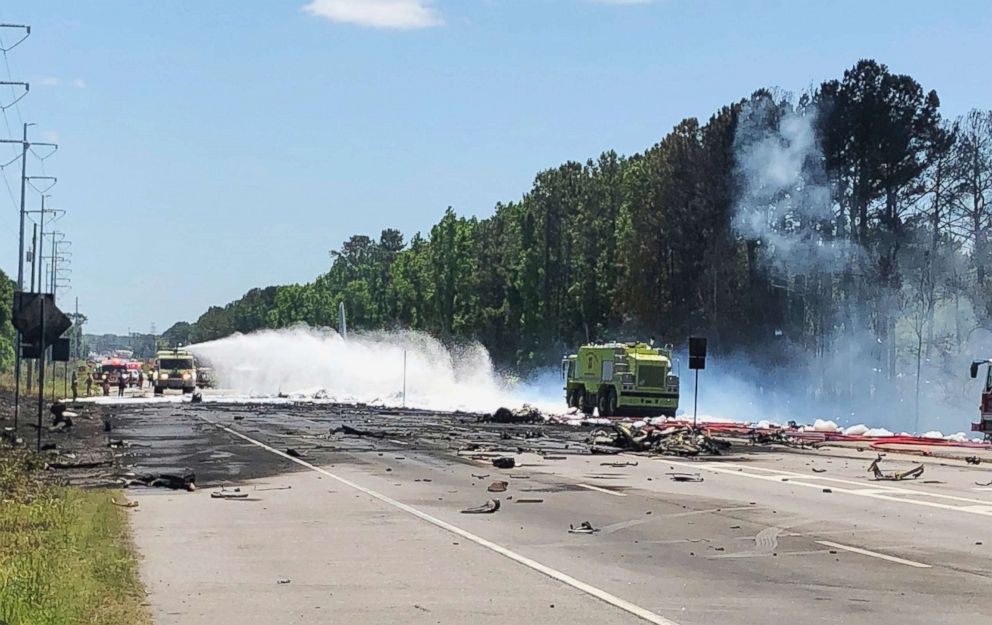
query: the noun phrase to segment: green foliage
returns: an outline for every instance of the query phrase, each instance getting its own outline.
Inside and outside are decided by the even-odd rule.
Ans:
[[[965,133],[940,120],[938,97],[907,76],[893,74],[883,65],[866,60],[794,101],[765,89],[718,111],[706,123],[688,117],[644,153],[624,157],[610,151],[583,163],[572,162],[538,173],[530,190],[519,201],[498,204],[490,218],[465,218],[449,208],[425,238],[416,233],[407,245],[398,230],[384,229],[378,238],[355,234],[332,253],[330,269],[310,283],[256,289],[224,307],[212,307],[188,330],[195,342],[264,327],[283,327],[298,323],[336,327],[339,303],[344,302],[352,328],[400,327],[426,331],[446,339],[482,340],[498,362],[523,368],[542,365],[577,343],[593,340],[652,336],[678,344],[693,332],[706,332],[723,351],[767,345],[770,336],[781,336],[801,349],[822,353],[838,333],[870,332],[879,344],[879,368],[893,375],[895,359],[895,324],[912,315],[899,306],[926,287],[930,296],[973,298],[980,322],[992,326],[991,291],[988,232],[992,227],[992,115],[973,114]],[[823,162],[814,163],[836,214],[814,227],[824,241],[842,240],[862,250],[845,272],[783,267],[769,272],[769,245],[735,231],[734,216],[741,183],[735,153],[741,121],[775,130],[789,114],[813,117]],[[924,270],[903,260],[908,252],[921,249],[920,238],[955,243],[931,247],[933,254],[952,254],[968,268],[953,285],[903,276]],[[786,234],[807,224],[781,219],[769,227]]]
[[[14,362],[14,347],[16,340],[15,330],[10,320],[10,312],[12,308],[12,303],[15,283],[0,269],[0,373],[10,371]]]
[[[35,474],[43,467],[42,457],[27,452],[0,447],[0,533],[4,538],[0,543],[0,622],[12,625],[43,625],[82,624],[131,625],[151,622],[145,606],[145,596],[138,577],[137,563],[131,548],[124,511],[111,503],[111,498],[123,496],[119,491],[56,487],[41,481]]]

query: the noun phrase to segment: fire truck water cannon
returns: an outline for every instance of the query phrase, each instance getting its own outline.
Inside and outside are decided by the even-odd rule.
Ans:
[[[980,420],[976,423],[972,423],[972,431],[984,433],[984,438],[988,441],[992,441],[992,359],[976,360],[971,363],[970,372],[972,378],[978,378],[981,368],[985,366],[985,382],[981,396],[980,407]]]

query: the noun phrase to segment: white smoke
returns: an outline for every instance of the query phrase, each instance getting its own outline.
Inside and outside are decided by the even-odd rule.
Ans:
[[[551,386],[524,387],[495,373],[488,351],[477,342],[450,349],[434,338],[419,332],[350,332],[347,341],[333,330],[297,326],[289,329],[265,330],[246,335],[236,334],[222,339],[189,346],[196,356],[213,368],[219,387],[242,395],[273,396],[277,394],[315,396],[332,401],[398,406],[404,403],[404,357],[406,363],[405,406],[438,410],[460,410],[490,412],[501,406],[518,407],[526,402],[548,412],[562,412],[565,406],[562,391],[554,395]]]
[[[736,175],[740,188],[733,221],[733,229],[746,238],[760,241],[767,250],[764,258],[778,269],[787,269],[794,273],[804,273],[814,270],[839,271],[859,251],[846,240],[832,238],[834,214],[831,189],[825,174],[823,154],[815,132],[816,111],[812,108],[799,112],[787,104],[776,104],[766,97],[748,103],[741,114],[735,136]]]

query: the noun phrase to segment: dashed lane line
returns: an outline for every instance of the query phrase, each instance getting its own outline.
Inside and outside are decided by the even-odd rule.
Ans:
[[[896,563],[918,568],[932,568],[930,565],[880,553],[852,546],[842,544],[830,541],[815,541],[816,543],[824,546],[856,553]]]
[[[985,516],[992,516],[992,503],[980,500],[948,496],[943,498],[967,502],[976,502],[982,505],[955,505],[913,498],[906,495],[921,496],[930,496],[929,494],[907,489],[887,488],[865,488],[857,482],[830,478],[832,492],[905,504]],[[698,462],[694,463],[675,461],[665,458],[664,462],[668,464],[716,473],[789,485],[809,488],[822,489],[824,484],[815,484],[803,481],[782,481],[789,472],[781,472],[787,474],[760,474],[736,468],[736,465],[726,465],[714,466]],[[833,484],[846,483],[856,484],[860,488],[844,488]],[[821,478],[795,473],[794,476],[809,480]]]

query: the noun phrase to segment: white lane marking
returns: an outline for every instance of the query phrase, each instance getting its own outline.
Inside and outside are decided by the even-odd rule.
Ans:
[[[976,487],[971,490],[977,491],[990,492],[992,492],[992,487]]]
[[[581,581],[564,573],[513,551],[429,514],[325,470],[306,461],[289,455],[241,433],[199,415],[195,415],[200,419],[233,435],[249,442],[263,449],[328,477],[398,509],[481,546],[620,609],[646,621],[658,625],[680,625],[675,622],[618,597],[606,591]]]
[[[977,506],[958,506],[935,502],[883,494],[884,489],[852,489],[832,486],[831,490],[835,493],[840,493],[900,503],[987,516],[992,516],[992,510],[988,506],[988,502],[976,500],[985,505]],[[818,489],[822,489],[824,485],[801,482],[782,482],[780,476],[756,474],[726,467],[729,465],[711,466],[701,463],[690,463],[675,461],[665,458],[664,462],[670,464],[699,470],[700,469],[716,473],[767,481],[786,485],[790,484]],[[919,495],[924,493],[902,489],[895,490],[902,490],[901,494]],[[836,482],[846,482],[843,480],[832,480]],[[849,482],[860,486],[858,482]],[[810,478],[804,475],[801,477]]]
[[[394,439],[387,439],[387,441],[396,444],[405,446],[409,445],[409,443]]]
[[[913,489],[904,487],[888,486],[885,481],[874,481],[866,482],[815,475],[811,475],[788,471],[754,466],[744,466],[731,463],[720,465],[730,468],[763,471],[785,477],[778,480],[782,481],[790,480],[786,483],[792,483],[790,478],[801,478],[807,480],[826,481],[836,483],[858,486],[863,490],[870,490],[895,495],[914,495],[986,505],[992,505],[992,501],[944,494]],[[870,484],[870,488],[864,488]]]
[[[587,484],[583,483],[578,483],[577,486],[591,490],[601,492],[615,496],[621,497],[625,497],[626,494]]]
[[[647,523],[649,519],[636,519],[614,523],[600,528],[601,535],[611,534],[624,529]]]
[[[814,541],[818,544],[825,546],[848,551],[897,563],[917,568],[932,568],[931,565],[904,559],[860,548],[841,544],[830,541]]]

